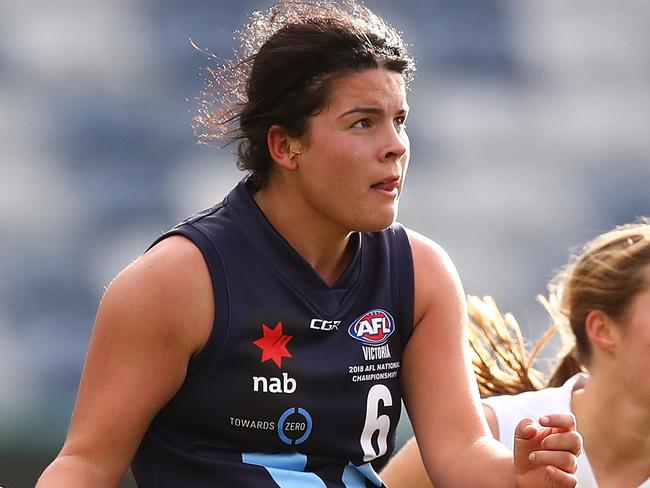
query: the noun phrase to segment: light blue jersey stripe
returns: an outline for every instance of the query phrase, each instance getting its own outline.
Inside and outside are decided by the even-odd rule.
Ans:
[[[343,483],[346,488],[365,488],[365,479],[364,477],[355,466],[348,464],[344,469],[342,479]]]
[[[280,488],[327,488],[324,482],[316,475],[312,473],[285,470],[267,467],[266,469]]]
[[[327,488],[324,482],[317,476],[313,473],[304,472],[307,461],[307,457],[303,454],[299,453],[275,454],[260,453],[242,453],[242,461],[247,464],[257,465],[265,468],[276,483],[281,488]]]
[[[370,463],[365,464],[360,466],[355,466],[355,468],[359,470],[365,477],[367,479],[376,486],[380,487],[384,484],[381,479],[374,469]]]
[[[254,452],[247,453],[242,453],[242,459],[244,463],[256,465],[268,468],[275,468],[303,472],[307,462],[307,456],[298,452],[271,454],[272,453]]]
[[[242,453],[242,461],[246,464],[256,465],[265,468],[277,485],[281,488],[327,488],[325,483],[314,473],[304,471],[307,463],[307,456],[298,452],[275,454],[254,452],[250,453]],[[342,481],[346,488],[365,488],[367,480],[379,488],[384,484],[369,462],[358,467],[350,463],[343,470]]]
[[[344,470],[342,480],[346,488],[365,488],[365,481],[367,480],[377,487],[381,487],[383,483],[380,478],[369,463],[359,466],[348,464]]]

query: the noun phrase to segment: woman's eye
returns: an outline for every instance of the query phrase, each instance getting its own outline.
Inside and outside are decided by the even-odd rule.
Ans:
[[[371,125],[371,123],[369,119],[361,119],[353,124],[352,127],[357,128],[369,128]]]

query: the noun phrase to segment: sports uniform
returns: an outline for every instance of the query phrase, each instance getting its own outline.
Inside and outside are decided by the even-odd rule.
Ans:
[[[195,242],[207,262],[215,295],[215,324],[204,348],[191,360],[186,379],[178,392],[156,416],[145,435],[131,466],[139,487],[243,487],[268,488],[327,487],[348,488],[384,486],[369,462],[391,453],[402,404],[398,376],[403,348],[413,328],[413,268],[410,247],[404,229],[398,223],[381,232],[353,234],[351,241],[356,250],[347,270],[330,288],[272,226],[253,200],[247,181],[242,181],[221,203],[186,220],[157,240],[179,233]]]
[[[517,424],[523,417],[532,417],[536,419],[549,412],[571,412],[571,396],[574,390],[583,388],[589,377],[582,374],[576,374],[565,382],[561,387],[553,388],[547,388],[537,391],[524,392],[513,396],[507,395],[484,398],[482,402],[491,407],[495,414],[499,430],[499,441],[512,451],[514,444],[514,432]],[[578,462],[576,474],[577,480],[577,488],[598,488],[587,454],[583,448],[578,458]],[[639,488],[650,488],[650,478],[639,486]]]

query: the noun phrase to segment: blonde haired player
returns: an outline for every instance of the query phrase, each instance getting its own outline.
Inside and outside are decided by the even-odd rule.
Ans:
[[[491,298],[469,297],[469,309],[474,372],[483,398],[484,409],[491,430],[495,437],[512,450],[515,422],[522,416],[534,416],[541,412],[570,410],[576,415],[578,429],[584,439],[584,448],[578,459],[577,488],[650,488],[650,319],[650,226],[647,219],[621,226],[595,238],[550,282],[548,299],[541,298],[554,322],[531,353],[527,351],[517,323],[511,315],[502,315]],[[417,443],[413,438],[389,463],[381,474],[391,488],[426,488],[432,486],[421,464]],[[546,382],[540,372],[533,367],[533,360],[556,329],[561,333],[567,346],[554,372]]]

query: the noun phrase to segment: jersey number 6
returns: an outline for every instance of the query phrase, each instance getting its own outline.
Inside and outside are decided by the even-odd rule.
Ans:
[[[366,415],[365,422],[360,441],[362,449],[364,453],[364,463],[381,456],[387,452],[387,438],[390,427],[390,419],[388,415],[383,414],[379,415],[379,403],[381,402],[384,407],[390,407],[393,403],[391,392],[385,385],[377,384],[371,387],[368,393]],[[377,441],[377,446],[378,450],[375,450],[372,441],[375,432],[378,432]]]

